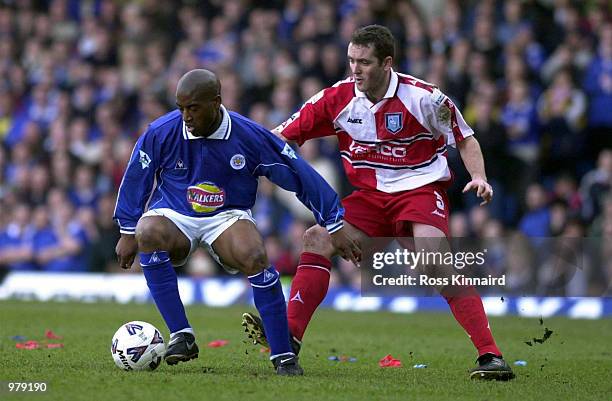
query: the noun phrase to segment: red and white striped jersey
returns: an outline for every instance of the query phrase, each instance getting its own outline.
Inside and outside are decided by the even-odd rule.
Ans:
[[[298,112],[276,129],[287,139],[297,141],[300,145],[309,139],[333,135],[337,135],[343,164],[349,180],[357,188],[375,190],[391,193],[417,188],[432,182],[449,180],[451,176],[447,161],[446,145],[453,145],[474,134],[451,100],[435,86],[411,76],[392,72],[389,87],[383,99],[374,105],[355,85],[353,78],[349,78],[321,91],[306,102]]]

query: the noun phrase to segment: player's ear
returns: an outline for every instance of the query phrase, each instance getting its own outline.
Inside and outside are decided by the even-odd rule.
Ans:
[[[393,60],[391,56],[386,56],[382,63],[385,70],[386,71],[390,70],[392,68]]]

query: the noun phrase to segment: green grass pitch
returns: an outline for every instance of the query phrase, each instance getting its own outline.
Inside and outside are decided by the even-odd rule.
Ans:
[[[469,380],[467,372],[474,365],[475,353],[469,340],[450,314],[395,314],[379,312],[356,313],[319,310],[307,333],[300,361],[307,374],[303,377],[282,378],[275,376],[267,357],[258,347],[246,343],[239,320],[245,307],[215,309],[199,306],[188,307],[189,318],[196,331],[200,348],[200,359],[174,366],[162,365],[154,372],[124,372],[115,367],[110,352],[111,337],[122,323],[132,320],[145,320],[157,326],[168,340],[167,330],[153,305],[50,303],[3,301],[0,305],[0,383],[0,399],[75,400],[409,400],[583,400],[610,399],[612,392],[612,323],[611,319],[592,321],[549,317],[541,326],[539,320],[516,317],[490,318],[494,334],[508,361],[527,360],[528,366],[513,366],[518,378],[511,382],[478,382]],[[17,350],[12,336],[21,335],[34,340],[43,339],[45,328],[63,336],[64,349]],[[47,382],[47,391],[43,394],[10,394],[7,390],[7,381]],[[377,361],[388,353],[402,360],[402,368],[380,368]],[[527,346],[524,342],[535,337],[542,337],[545,326],[554,331],[545,343]],[[207,348],[206,343],[217,339],[229,339],[229,345],[221,348]],[[357,362],[336,362],[327,360],[330,355],[355,357]],[[414,364],[428,364],[426,369],[414,369]]]

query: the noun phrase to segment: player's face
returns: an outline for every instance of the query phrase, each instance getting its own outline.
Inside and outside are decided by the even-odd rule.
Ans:
[[[391,57],[388,57],[384,60],[379,60],[374,54],[374,46],[367,46],[357,45],[350,43],[348,47],[348,58],[349,66],[353,75],[357,89],[365,93],[370,97],[378,100],[383,97],[387,87],[391,65]]]
[[[220,107],[221,99],[219,95],[211,97],[208,99],[203,96],[197,96],[197,94],[186,94],[178,92],[176,98],[176,103],[178,108],[181,113],[187,129],[193,136],[206,137],[212,134],[218,126],[220,116]]]

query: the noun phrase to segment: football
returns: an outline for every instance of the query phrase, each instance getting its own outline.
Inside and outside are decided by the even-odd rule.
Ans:
[[[116,366],[124,370],[153,370],[157,368],[161,362],[166,349],[163,337],[157,328],[149,323],[141,321],[132,321],[122,325],[113,336],[111,346],[111,353]]]

